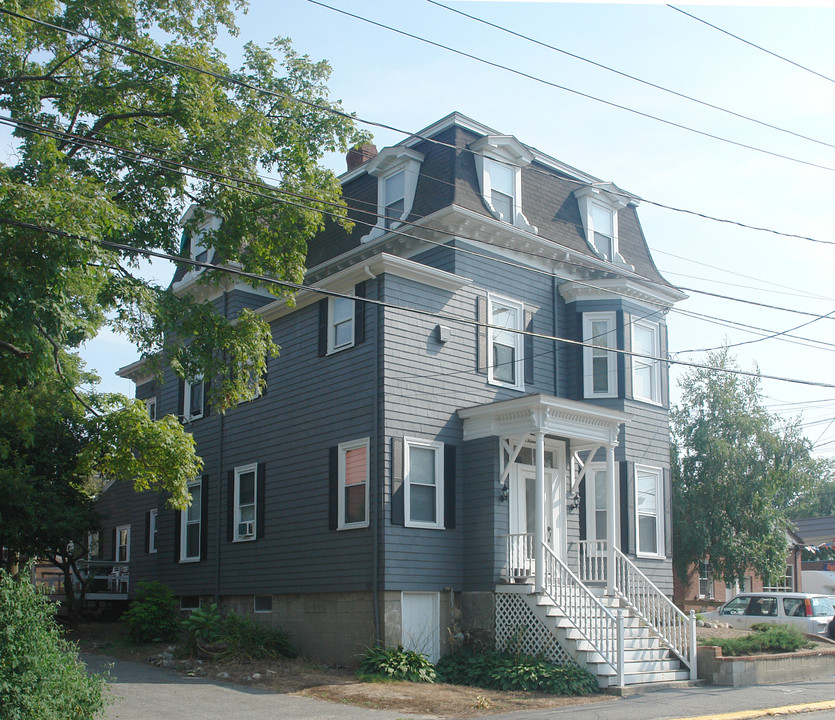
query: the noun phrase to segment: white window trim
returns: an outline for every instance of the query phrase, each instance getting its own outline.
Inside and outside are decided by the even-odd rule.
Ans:
[[[618,396],[617,373],[617,353],[613,350],[607,351],[608,371],[608,388],[606,392],[594,392],[593,359],[594,348],[584,345],[583,350],[583,364],[584,398],[612,398]],[[593,337],[592,326],[594,322],[606,321],[608,328],[606,332],[608,347],[616,349],[617,345],[616,316],[615,312],[588,312],[583,314],[583,342],[599,346],[603,344],[600,338]]]
[[[114,561],[117,563],[130,562],[130,552],[131,528],[130,523],[126,525],[117,526],[115,531],[116,535],[116,544],[114,556]],[[125,558],[121,559],[119,556],[119,550],[122,546],[119,541],[123,530],[126,531]]]
[[[200,562],[201,558],[200,548],[202,543],[202,535],[204,531],[204,519],[202,515],[202,506],[199,520],[200,528],[200,538],[198,542],[198,552],[196,556],[187,556],[187,539],[188,513],[187,509],[181,512],[180,523],[180,563]],[[202,497],[203,487],[202,478],[197,479],[188,483],[188,490],[199,485],[201,489],[201,507],[202,505]]]
[[[412,210],[418,178],[424,155],[414,150],[400,146],[394,146],[383,150],[374,157],[367,165],[368,174],[378,179],[377,198],[377,222],[368,234],[361,238],[361,242],[368,242],[387,233],[399,227]],[[385,228],[385,190],[386,180],[402,170],[404,173],[404,207],[400,222],[392,221],[389,229]]]
[[[596,474],[601,471],[605,473],[607,469],[606,464],[598,462],[587,464],[585,474],[586,486],[585,484],[586,528],[586,536],[587,540],[605,540],[605,538],[597,538],[596,513],[597,509],[595,492],[597,483]],[[608,486],[607,479],[604,478],[604,490],[608,493]],[[609,507],[604,509],[607,514],[607,529],[608,527],[608,517]],[[609,501],[614,504],[614,500]]]
[[[183,413],[186,420],[191,421],[202,418],[205,413],[205,406],[206,402],[205,393],[205,384],[203,376],[201,374],[193,380],[184,380]],[[192,414],[190,411],[191,401],[192,387],[198,385],[202,385],[202,398],[201,409],[199,413]]]
[[[664,558],[665,547],[664,528],[665,503],[666,499],[663,494],[663,472],[661,468],[636,464],[634,469],[635,473],[634,488],[635,515],[634,519],[635,527],[635,538],[636,556],[648,558]],[[640,513],[638,505],[638,472],[649,473],[655,475],[656,509],[655,517],[656,521],[656,538],[657,552],[653,553],[640,551],[640,516],[650,516],[645,513]]]
[[[153,421],[157,421],[157,400],[156,396],[154,396],[145,400],[145,404],[149,417]]]
[[[585,238],[588,246],[595,255],[613,264],[634,268],[626,262],[619,252],[619,221],[618,212],[628,206],[622,197],[611,194],[601,187],[592,185],[583,187],[575,191],[574,194],[577,200],[585,232]],[[612,241],[613,257],[609,258],[600,252],[594,243],[594,227],[592,211],[593,205],[612,213]]]
[[[485,136],[469,145],[469,149],[473,151],[482,200],[493,216],[516,227],[537,234],[538,230],[527,219],[523,211],[523,202],[521,182],[521,170],[533,160],[533,154],[512,136]],[[513,217],[509,219],[502,218],[491,203],[492,187],[490,172],[492,163],[499,163],[508,167],[513,171],[514,178]]]
[[[524,391],[524,337],[521,332],[524,328],[524,304],[518,301],[492,294],[487,295],[487,323],[492,326],[494,306],[511,309],[515,312],[517,321],[515,331],[511,333],[514,339],[515,365],[515,382],[511,383],[494,376],[493,356],[494,333],[497,331],[492,327],[487,329],[487,354],[488,382],[495,385]]]
[[[244,466],[239,466],[234,469],[233,501],[233,542],[248,542],[256,540],[258,529],[257,525],[258,511],[258,463],[251,463]],[[253,525],[253,533],[250,535],[239,535],[239,524],[245,521],[241,521],[240,493],[240,477],[249,472],[253,473],[254,479],[253,490],[254,488],[253,502],[254,514]]]
[[[157,529],[158,511],[156,508],[149,511],[149,528],[148,551],[150,553],[156,553],[157,549],[156,545]]]
[[[414,438],[404,438],[404,496],[405,526],[415,528],[444,529],[444,460],[443,443],[438,441],[430,441]],[[411,520],[411,489],[410,456],[412,447],[424,448],[433,450],[435,454],[435,479],[436,505],[435,510],[436,522],[432,523]]]
[[[370,495],[369,489],[370,483],[369,478],[370,464],[370,437],[338,444],[338,516],[337,529],[342,530],[369,527]],[[345,522],[346,508],[345,504],[346,476],[346,456],[348,451],[362,447],[366,449],[366,462],[364,488],[365,508],[365,520],[360,522]]]
[[[661,359],[655,360],[637,355],[631,355],[633,399],[660,406],[662,402],[661,393]],[[661,354],[660,341],[660,328],[659,323],[640,319],[632,322],[630,331],[632,336],[631,348],[635,353],[635,329],[640,328],[646,329],[652,332],[652,357],[659,358]],[[654,397],[647,397],[636,394],[635,374],[638,366],[650,368],[651,376],[651,387]]]
[[[330,296],[328,300],[327,341],[327,356],[350,348],[354,346],[356,341],[356,300],[352,300],[350,323],[351,327],[350,340],[338,346],[335,343],[335,321],[334,310],[335,302],[345,298]],[[353,289],[342,294],[346,295],[354,296],[355,292]]]

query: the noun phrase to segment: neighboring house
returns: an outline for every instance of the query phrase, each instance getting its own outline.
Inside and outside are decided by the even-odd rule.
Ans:
[[[697,567],[693,567],[686,582],[682,582],[678,576],[674,574],[674,586],[673,599],[680,608],[688,611],[692,609],[700,611],[716,607],[731,599],[741,592],[777,591],[782,592],[802,592],[801,559],[804,541],[797,533],[787,531],[789,549],[786,560],[785,575],[775,584],[767,584],[754,569],[747,572],[741,583],[729,583],[715,577],[709,561],[699,563]]]
[[[695,669],[686,621],[668,600],[672,592],[666,312],[685,296],[658,274],[636,215],[638,198],[456,113],[391,148],[353,150],[341,184],[355,227],[350,233],[332,224],[309,244],[307,285],[342,295],[300,291],[291,305],[233,281],[218,287],[197,284],[198,271],[177,271],[172,287],[177,293],[198,292],[232,318],[243,308],[256,308],[270,324],[282,355],[269,361],[266,393],[220,416],[204,402],[209,378],[182,383],[169,370],[160,385],[140,361],[120,370],[156,415],[177,414],[194,434],[205,472],[189,485],[194,501],[188,512],[174,513],[155,494],[130,495],[114,485],[103,497],[113,526],[130,526],[130,590],[145,576],[170,584],[185,608],[212,600],[286,628],[305,654],[350,662],[378,637],[387,645],[416,646],[435,660],[458,632],[589,666],[605,685],[691,677]],[[192,256],[213,260],[198,235],[184,244]],[[626,630],[618,631],[618,607],[624,608]]]
[[[817,551],[813,559],[803,560],[801,573],[806,591],[835,596],[835,533],[835,516],[824,516],[794,520],[797,531],[802,537],[807,550],[813,548]],[[825,560],[820,558],[830,558]]]

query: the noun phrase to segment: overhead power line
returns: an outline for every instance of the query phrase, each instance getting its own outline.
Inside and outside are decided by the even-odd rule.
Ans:
[[[785,62],[830,82],[835,83],[835,79],[810,68],[772,51],[722,28],[680,8],[670,4],[666,5],[672,9],[712,28],[737,40]]]
[[[332,11],[447,51],[475,61],[575,95],[673,127],[724,143],[815,168],[835,172],[835,167],[812,162],[745,143],[704,131],[627,106],[592,95],[523,71],[429,39],[327,4],[318,0],[306,0],[311,3]]]
[[[0,217],[0,224],[41,232],[93,244],[119,252],[133,253],[240,277],[266,284],[271,284],[295,291],[307,291],[326,296],[344,298],[371,305],[489,330],[500,330],[512,333],[575,346],[604,350],[616,354],[699,369],[815,387],[835,388],[835,384],[761,373],[731,368],[725,368],[603,346],[549,334],[509,328],[450,314],[409,307],[370,298],[363,298],[318,287],[282,280],[268,276],[249,272],[229,266],[220,266],[148,249],[138,248],[108,240],[98,240],[33,223],[24,222],[10,218]]]
[[[480,154],[468,148],[460,148],[453,144],[440,141],[435,138],[380,122],[356,116],[333,107],[263,88],[240,79],[176,61],[133,48],[123,44],[101,38],[82,31],[70,29],[28,16],[0,7],[1,13],[71,35],[82,37],[134,55],[198,73],[270,96],[298,103],[346,118],[362,124],[387,130],[412,138],[418,139],[457,151],[466,152],[475,155]],[[757,231],[829,245],[835,245],[835,241],[824,240],[805,235],[786,232],[729,219],[721,218],[693,210],[677,207],[640,197],[639,200],[643,203],[678,213],[687,214],[716,222],[728,224]],[[609,190],[613,194],[624,198],[631,199],[630,195]],[[584,181],[566,177],[566,181],[586,185]],[[545,171],[533,168],[535,172],[548,175]]]
[[[7,124],[49,137],[75,140],[91,149],[114,154],[123,154],[139,162],[197,179],[203,179],[201,173],[210,177],[213,182],[276,202],[311,210],[310,205],[305,205],[272,195],[273,192],[300,200],[338,208],[342,207],[339,203],[319,200],[310,196],[281,189],[248,179],[235,177],[133,150],[123,148],[97,138],[85,138],[60,130],[0,116],[0,123]],[[489,259],[509,266],[516,267],[561,280],[569,280],[580,285],[621,297],[623,293],[576,278],[530,266],[505,258],[485,255],[469,248],[454,246],[456,252]],[[702,318],[710,323],[765,332],[777,336],[786,334],[673,307],[674,313]],[[402,237],[440,246],[447,246],[443,242],[413,235],[395,228],[388,231]],[[441,234],[491,245],[488,240],[471,238],[447,231],[437,230]],[[826,345],[830,344],[808,338],[797,338],[789,336],[780,338],[809,346],[801,341]],[[581,269],[594,269],[587,264],[565,260],[563,264],[572,265]],[[401,221],[404,227],[418,228],[424,227],[413,221]],[[321,214],[336,218],[336,214],[320,208],[312,208]],[[374,223],[355,220],[354,222],[371,228],[376,227]],[[368,210],[367,214],[380,218],[387,217]],[[536,256],[535,253],[519,250],[521,254]],[[793,312],[790,308],[768,307]],[[740,302],[749,303],[753,301],[736,299]],[[685,353],[697,351],[684,350],[676,352]],[[645,283],[656,284],[644,278]],[[243,185],[239,188],[231,183]],[[658,311],[652,311],[647,316],[651,315]]]
[[[533,37],[510,29],[506,27],[444,4],[435,0],[425,0],[431,4],[490,27],[548,49],[644,85],[714,110],[757,124],[764,127],[831,148],[835,148],[835,144],[821,140],[790,130],[697,98],[675,90],[641,78],[542,41]]]

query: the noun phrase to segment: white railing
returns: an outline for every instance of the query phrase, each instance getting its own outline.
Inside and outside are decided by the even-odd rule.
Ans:
[[[576,542],[578,558],[577,565],[579,578],[584,583],[596,583],[607,582],[607,542],[603,540],[587,540]]]
[[[533,578],[535,571],[534,536],[531,532],[506,535],[507,560],[507,576],[509,580],[517,580]]]
[[[666,645],[689,667],[691,679],[696,679],[697,674],[696,659],[696,644],[695,615],[692,611],[689,617],[680,611],[665,594],[658,589],[635,564],[618,549],[614,547],[614,575],[612,582],[616,592]]]
[[[623,686],[623,615],[616,616],[601,603],[598,599],[547,545],[543,545],[545,552],[544,592],[574,625],[588,643],[618,674],[618,685]]]

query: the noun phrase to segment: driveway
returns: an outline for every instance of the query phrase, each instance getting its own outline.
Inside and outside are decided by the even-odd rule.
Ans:
[[[190,678],[146,664],[117,660],[97,655],[83,655],[82,658],[91,672],[102,672],[111,664],[111,700],[104,716],[104,720],[231,720],[265,720],[271,718],[286,720],[396,720],[404,717],[403,713],[376,711],[348,705],[340,705],[313,699],[269,692],[258,689],[220,683],[202,678]]]

